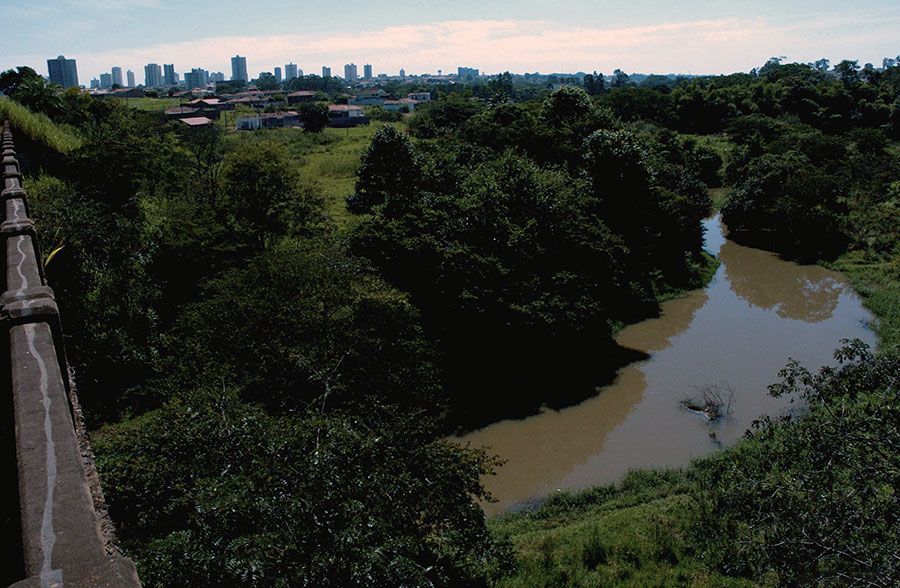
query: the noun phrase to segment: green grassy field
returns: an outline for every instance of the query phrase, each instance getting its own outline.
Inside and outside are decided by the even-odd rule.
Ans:
[[[288,128],[234,133],[229,136],[230,141],[273,141],[281,144],[299,167],[302,181],[316,184],[325,196],[329,212],[340,228],[345,229],[351,227],[355,219],[346,209],[346,197],[353,193],[361,155],[369,145],[374,135],[385,123],[373,122],[369,125],[343,129],[327,128],[321,133],[316,134]]]
[[[155,98],[146,97],[142,98],[121,98],[129,107],[150,112],[157,112],[161,113],[169,108],[179,106],[182,100],[179,98],[171,98],[167,97],[161,98]]]

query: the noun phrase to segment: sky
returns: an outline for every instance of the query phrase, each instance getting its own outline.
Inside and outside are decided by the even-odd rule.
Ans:
[[[738,0],[518,0],[514,2],[490,0],[405,0],[401,2],[273,0],[0,0],[0,70],[26,64],[47,75],[46,59],[62,54],[76,59],[81,84],[116,66],[133,70],[141,84],[145,63],[173,63],[180,74],[196,66],[230,75],[230,56],[246,55],[250,77],[293,61],[306,73],[320,74],[324,64],[341,76],[344,63],[372,64],[375,72],[394,75],[403,67],[408,74],[454,72],[458,66],[475,67],[486,73],[610,71],[617,67],[629,73],[664,73],[709,74],[748,71],[775,55],[806,63],[824,57],[835,62],[847,58],[880,65],[883,57],[900,55],[900,3],[895,0]]]

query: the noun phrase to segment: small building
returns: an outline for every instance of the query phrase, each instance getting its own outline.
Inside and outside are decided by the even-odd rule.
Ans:
[[[169,119],[181,119],[202,116],[202,111],[198,108],[190,106],[179,106],[169,108],[164,111],[165,117]]]
[[[300,90],[288,94],[286,98],[289,105],[312,102],[315,102],[317,94],[313,91],[304,90]]]
[[[284,111],[286,112],[262,113],[258,115],[238,118],[236,122],[236,129],[253,131],[261,129],[282,128],[303,127],[300,118],[299,113],[295,111]]]
[[[212,120],[206,117],[201,116],[199,117],[193,117],[181,118],[180,121],[190,127],[199,127],[208,125],[212,124]]]
[[[431,101],[431,92],[410,92],[406,97],[410,99],[419,102],[427,102]]]
[[[379,88],[365,88],[357,91],[356,94],[349,99],[349,104],[353,105],[374,106],[382,106],[388,97],[387,93],[383,90]]]
[[[242,117],[237,119],[236,124],[236,130],[242,130],[251,131],[258,130],[262,125],[261,118],[258,116],[251,116],[249,117]]]
[[[420,101],[408,98],[397,100],[388,100],[384,101],[383,108],[388,111],[393,112],[413,112]]]
[[[340,104],[331,104],[329,107],[329,127],[343,128],[369,124],[369,119],[364,114],[362,107],[356,105]]]

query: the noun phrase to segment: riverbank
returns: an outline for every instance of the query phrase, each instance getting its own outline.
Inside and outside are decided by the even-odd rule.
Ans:
[[[741,441],[713,457],[696,460],[684,469],[634,470],[617,483],[575,492],[559,492],[551,495],[534,509],[502,514],[489,519],[490,532],[512,544],[518,564],[516,573],[500,581],[497,586],[592,585],[690,585],[751,586],[750,573],[722,575],[722,553],[703,545],[703,538],[714,534],[703,527],[708,521],[710,506],[708,495],[716,491],[704,485],[709,473],[725,462],[732,471],[753,470],[749,456],[765,460],[786,450],[775,442],[786,433],[799,444],[798,454],[814,454],[816,447],[809,447],[809,438],[796,434],[787,426],[778,426],[768,438]],[[898,279],[898,256],[882,257],[855,250],[826,265],[845,274],[876,319],[871,326],[878,335],[878,356],[885,365],[896,365],[900,332],[900,283]],[[852,409],[852,402],[861,394],[881,410],[892,410],[882,403],[891,396],[890,384],[880,384],[883,394],[877,394],[879,384],[869,382],[873,390],[854,390],[850,409],[833,418],[831,412],[814,410],[791,427],[846,429],[847,424],[837,419],[850,419],[855,427],[869,427],[854,417],[865,409]],[[870,443],[894,443],[889,434],[868,437]],[[848,484],[865,484],[864,476],[850,475]],[[779,582],[773,572],[772,584]],[[768,374],[775,383],[776,373]]]

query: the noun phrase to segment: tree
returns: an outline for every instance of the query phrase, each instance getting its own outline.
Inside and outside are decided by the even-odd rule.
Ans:
[[[418,187],[421,172],[417,156],[409,139],[392,125],[385,125],[375,135],[361,159],[355,192],[348,200],[348,209],[357,214],[371,212],[373,208],[394,200],[402,207],[402,200],[409,198]]]
[[[725,573],[775,585],[817,585],[830,584],[892,586],[900,581],[898,518],[900,507],[895,489],[900,483],[900,437],[897,433],[900,362],[890,355],[877,358],[858,340],[834,352],[841,365],[812,373],[792,360],[780,373],[781,382],[769,387],[771,395],[789,397],[805,407],[803,416],[792,415],[776,420],[765,418],[755,426],[749,438],[728,451],[703,462],[695,470],[701,489],[697,534],[707,546],[706,559]]]
[[[319,194],[300,189],[298,176],[283,148],[275,143],[248,142],[239,149],[229,153],[225,160],[222,175],[221,201],[216,204],[231,220],[240,238],[262,245],[268,238],[289,230],[300,233],[314,231],[323,221],[323,203]]]
[[[267,91],[279,89],[280,85],[273,74],[268,72],[262,72],[256,81],[256,87],[260,90]]]
[[[842,200],[842,185],[826,170],[815,165],[807,155],[793,149],[783,154],[765,154],[753,160],[748,164],[742,181],[735,187],[729,200],[722,211],[723,219],[733,234],[755,236],[770,230],[774,239],[769,239],[769,245],[795,256],[826,255],[842,248],[846,240],[842,219],[845,213],[845,205]]]
[[[859,65],[858,61],[852,60],[843,60],[834,67],[835,71],[839,76],[841,80],[848,84],[854,83],[859,81]]]
[[[603,75],[596,72],[596,71],[592,74],[586,74],[583,81],[584,88],[588,95],[595,96],[603,93],[605,89],[605,83]]]
[[[613,73],[613,81],[612,83],[614,88],[621,88],[627,86],[629,83],[629,76],[620,69],[615,69]]]
[[[329,119],[329,112],[327,103],[321,102],[305,103],[300,105],[298,109],[301,122],[303,123],[305,132],[318,133],[325,129],[328,125]]]

